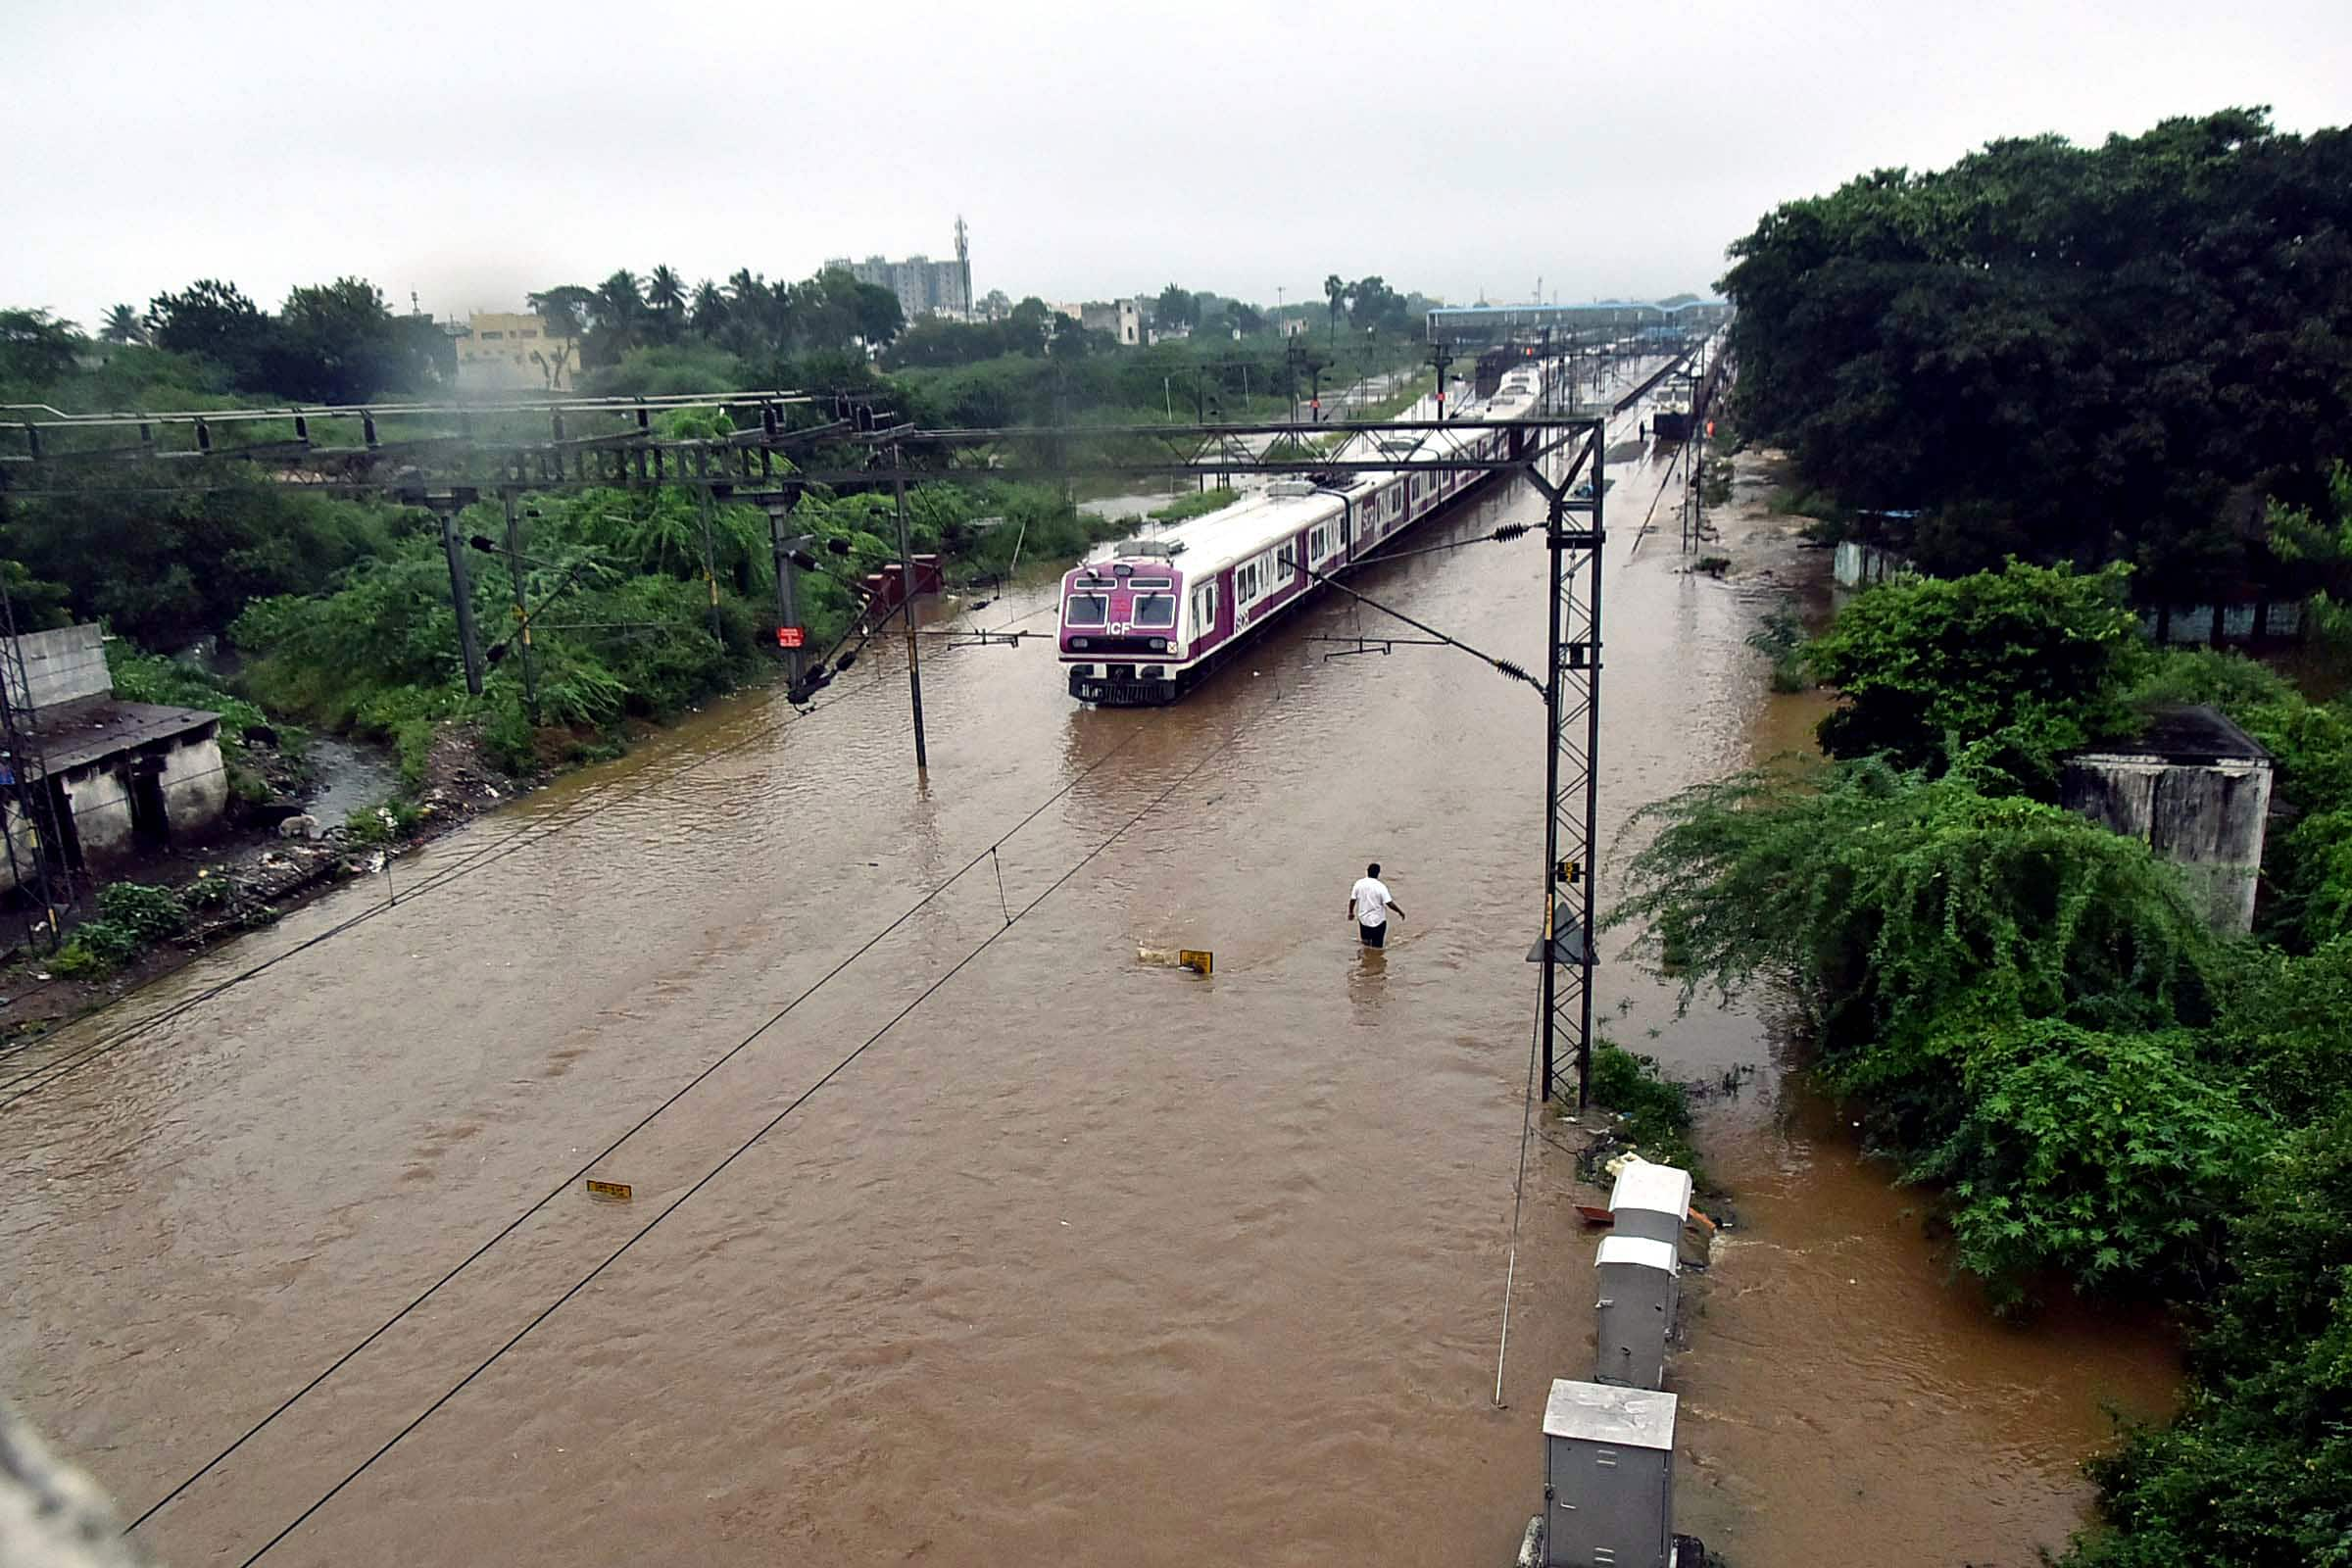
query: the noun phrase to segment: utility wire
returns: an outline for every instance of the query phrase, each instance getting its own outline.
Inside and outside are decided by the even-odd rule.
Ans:
[[[1531,1045],[1515,1179],[1511,1238],[1502,1309],[1494,1403],[1494,1409],[1504,1408],[1502,1390],[1510,1312],[1524,1195],[1527,1157],[1530,1134],[1533,1129],[1533,1107],[1537,1098],[1536,1082],[1543,1014],[1543,994],[1539,983],[1535,1015],[1531,1028]]]
[[[701,1192],[905,1019],[1151,812],[1174,795],[1228,749],[1241,732],[1238,728],[1226,741],[1208,753],[1060,875],[995,933],[988,936],[743,1142],[495,1350],[243,1561],[239,1568],[250,1568],[416,1430],[685,1203]]]
[[[27,1083],[31,1085],[0,1101],[0,1111],[46,1088],[93,1060],[200,1006],[264,972],[403,904],[412,902],[524,848],[531,848],[610,808],[643,798],[710,763],[773,737],[789,725],[866,691],[884,677],[877,675],[873,681],[803,709],[788,709],[788,716],[759,727],[737,742],[705,754],[693,762],[634,790],[606,799],[585,801],[559,812],[552,826],[546,820],[534,820],[425,878],[407,894],[373,906],[301,943],[165,1008],[137,1020],[75,1054],[41,1064],[0,1083],[0,1094]]]
[[[1544,686],[1518,664],[1484,653],[1413,617],[1350,589],[1327,574],[1301,564],[1301,568],[1311,578],[1335,588],[1362,604],[1404,622],[1449,646],[1467,654],[1507,676],[1530,685],[1541,694],[1544,694]]]
[[[1390,552],[1376,552],[1364,558],[1358,564],[1368,564],[1450,551],[1471,545],[1492,542],[1508,542],[1537,530],[1538,525],[1531,523],[1511,523],[1486,533],[1414,549]]]
[[[984,859],[997,858],[999,848],[1145,733],[1140,726],[1036,807],[1004,834],[824,973],[750,1034],[719,1055],[410,1301],[283,1400],[236,1440],[154,1502],[125,1528],[124,1534],[134,1531],[188,1490],[479,1259],[678,1102],[780,1022],[783,1018],[946,892]],[[998,884],[1002,902],[1003,884],[1000,863]],[[1007,908],[1005,927],[1015,919]]]

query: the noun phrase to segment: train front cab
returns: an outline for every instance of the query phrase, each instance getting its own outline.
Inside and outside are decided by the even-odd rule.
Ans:
[[[1162,561],[1119,561],[1083,565],[1065,576],[1059,638],[1060,656],[1068,670],[1068,691],[1075,700],[1110,706],[1151,706],[1173,702],[1186,688],[1193,673],[1179,667],[1184,651],[1178,621],[1184,587],[1183,575]]]

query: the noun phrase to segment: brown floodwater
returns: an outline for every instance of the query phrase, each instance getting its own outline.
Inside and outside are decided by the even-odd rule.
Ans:
[[[24,1413],[139,1514],[478,1249],[477,1258],[137,1532],[170,1564],[241,1563],[380,1450],[266,1557],[280,1565],[868,1562],[1502,1563],[1539,1501],[1544,1390],[1589,1367],[1592,1252],[1567,1153],[1535,1147],[1501,1411],[1490,1404],[1528,1055],[1541,847],[1542,706],[1528,690],[1440,648],[1326,660],[1316,637],[1381,630],[1368,611],[1325,602],[1195,698],[1164,711],[1094,711],[1071,705],[1044,646],[927,649],[928,777],[913,773],[897,650],[880,646],[805,720],[767,693],[729,702],[398,863],[399,905],[297,953],[384,896],[380,879],[299,911],[0,1067],[33,1091],[0,1114],[7,1293],[0,1371]],[[2027,1563],[2082,1520],[2078,1460],[2106,1435],[2102,1401],[2161,1409],[2175,1373],[2160,1325],[2065,1311],[2007,1327],[1946,1275],[1905,1193],[1791,1080],[1775,1033],[1751,1011],[1673,1013],[1670,994],[1612,953],[1598,985],[1615,1033],[1691,1075],[1754,1068],[1701,1129],[1739,1211],[1670,1376],[1683,1396],[1681,1521],[1750,1568],[1849,1561]],[[1633,543],[1660,467],[1619,468],[1608,591],[1604,841],[1639,803],[1804,740],[1805,700],[1770,698],[1744,632],[1807,573],[1769,525],[1727,514],[1730,580],[1683,573],[1670,527]],[[1541,666],[1544,587],[1538,540],[1376,567],[1358,585],[1500,656]],[[1409,912],[1385,955],[1358,953],[1343,899],[1372,858]],[[595,1169],[635,1189],[626,1204],[546,1194],[702,1070],[758,1035]],[[1470,533],[1540,514],[1522,485],[1485,495],[1447,527]],[[1213,949],[1212,979],[1137,962],[1137,945]],[[123,1030],[274,955],[284,961],[140,1033]]]

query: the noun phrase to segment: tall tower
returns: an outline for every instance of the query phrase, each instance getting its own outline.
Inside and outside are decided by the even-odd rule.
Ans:
[[[961,308],[964,318],[971,319],[974,307],[969,261],[967,229],[964,220],[958,215],[955,226],[955,248],[962,293]]]

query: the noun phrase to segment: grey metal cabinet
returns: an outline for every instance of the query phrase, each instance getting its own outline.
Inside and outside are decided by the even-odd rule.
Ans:
[[[1600,1242],[1596,1261],[1598,1296],[1595,1305],[1595,1381],[1652,1390],[1662,1387],[1666,1347],[1676,1307],[1678,1253],[1673,1245],[1651,1239],[1611,1235]]]
[[[1555,1379],[1544,1416],[1547,1493],[1544,1558],[1546,1568],[1668,1568],[1672,1546],[1672,1456],[1677,1400],[1672,1394]]]
[[[1616,1234],[1649,1239],[1679,1246],[1693,1193],[1690,1175],[1679,1168],[1636,1159],[1622,1167],[1612,1190],[1611,1206]]]

